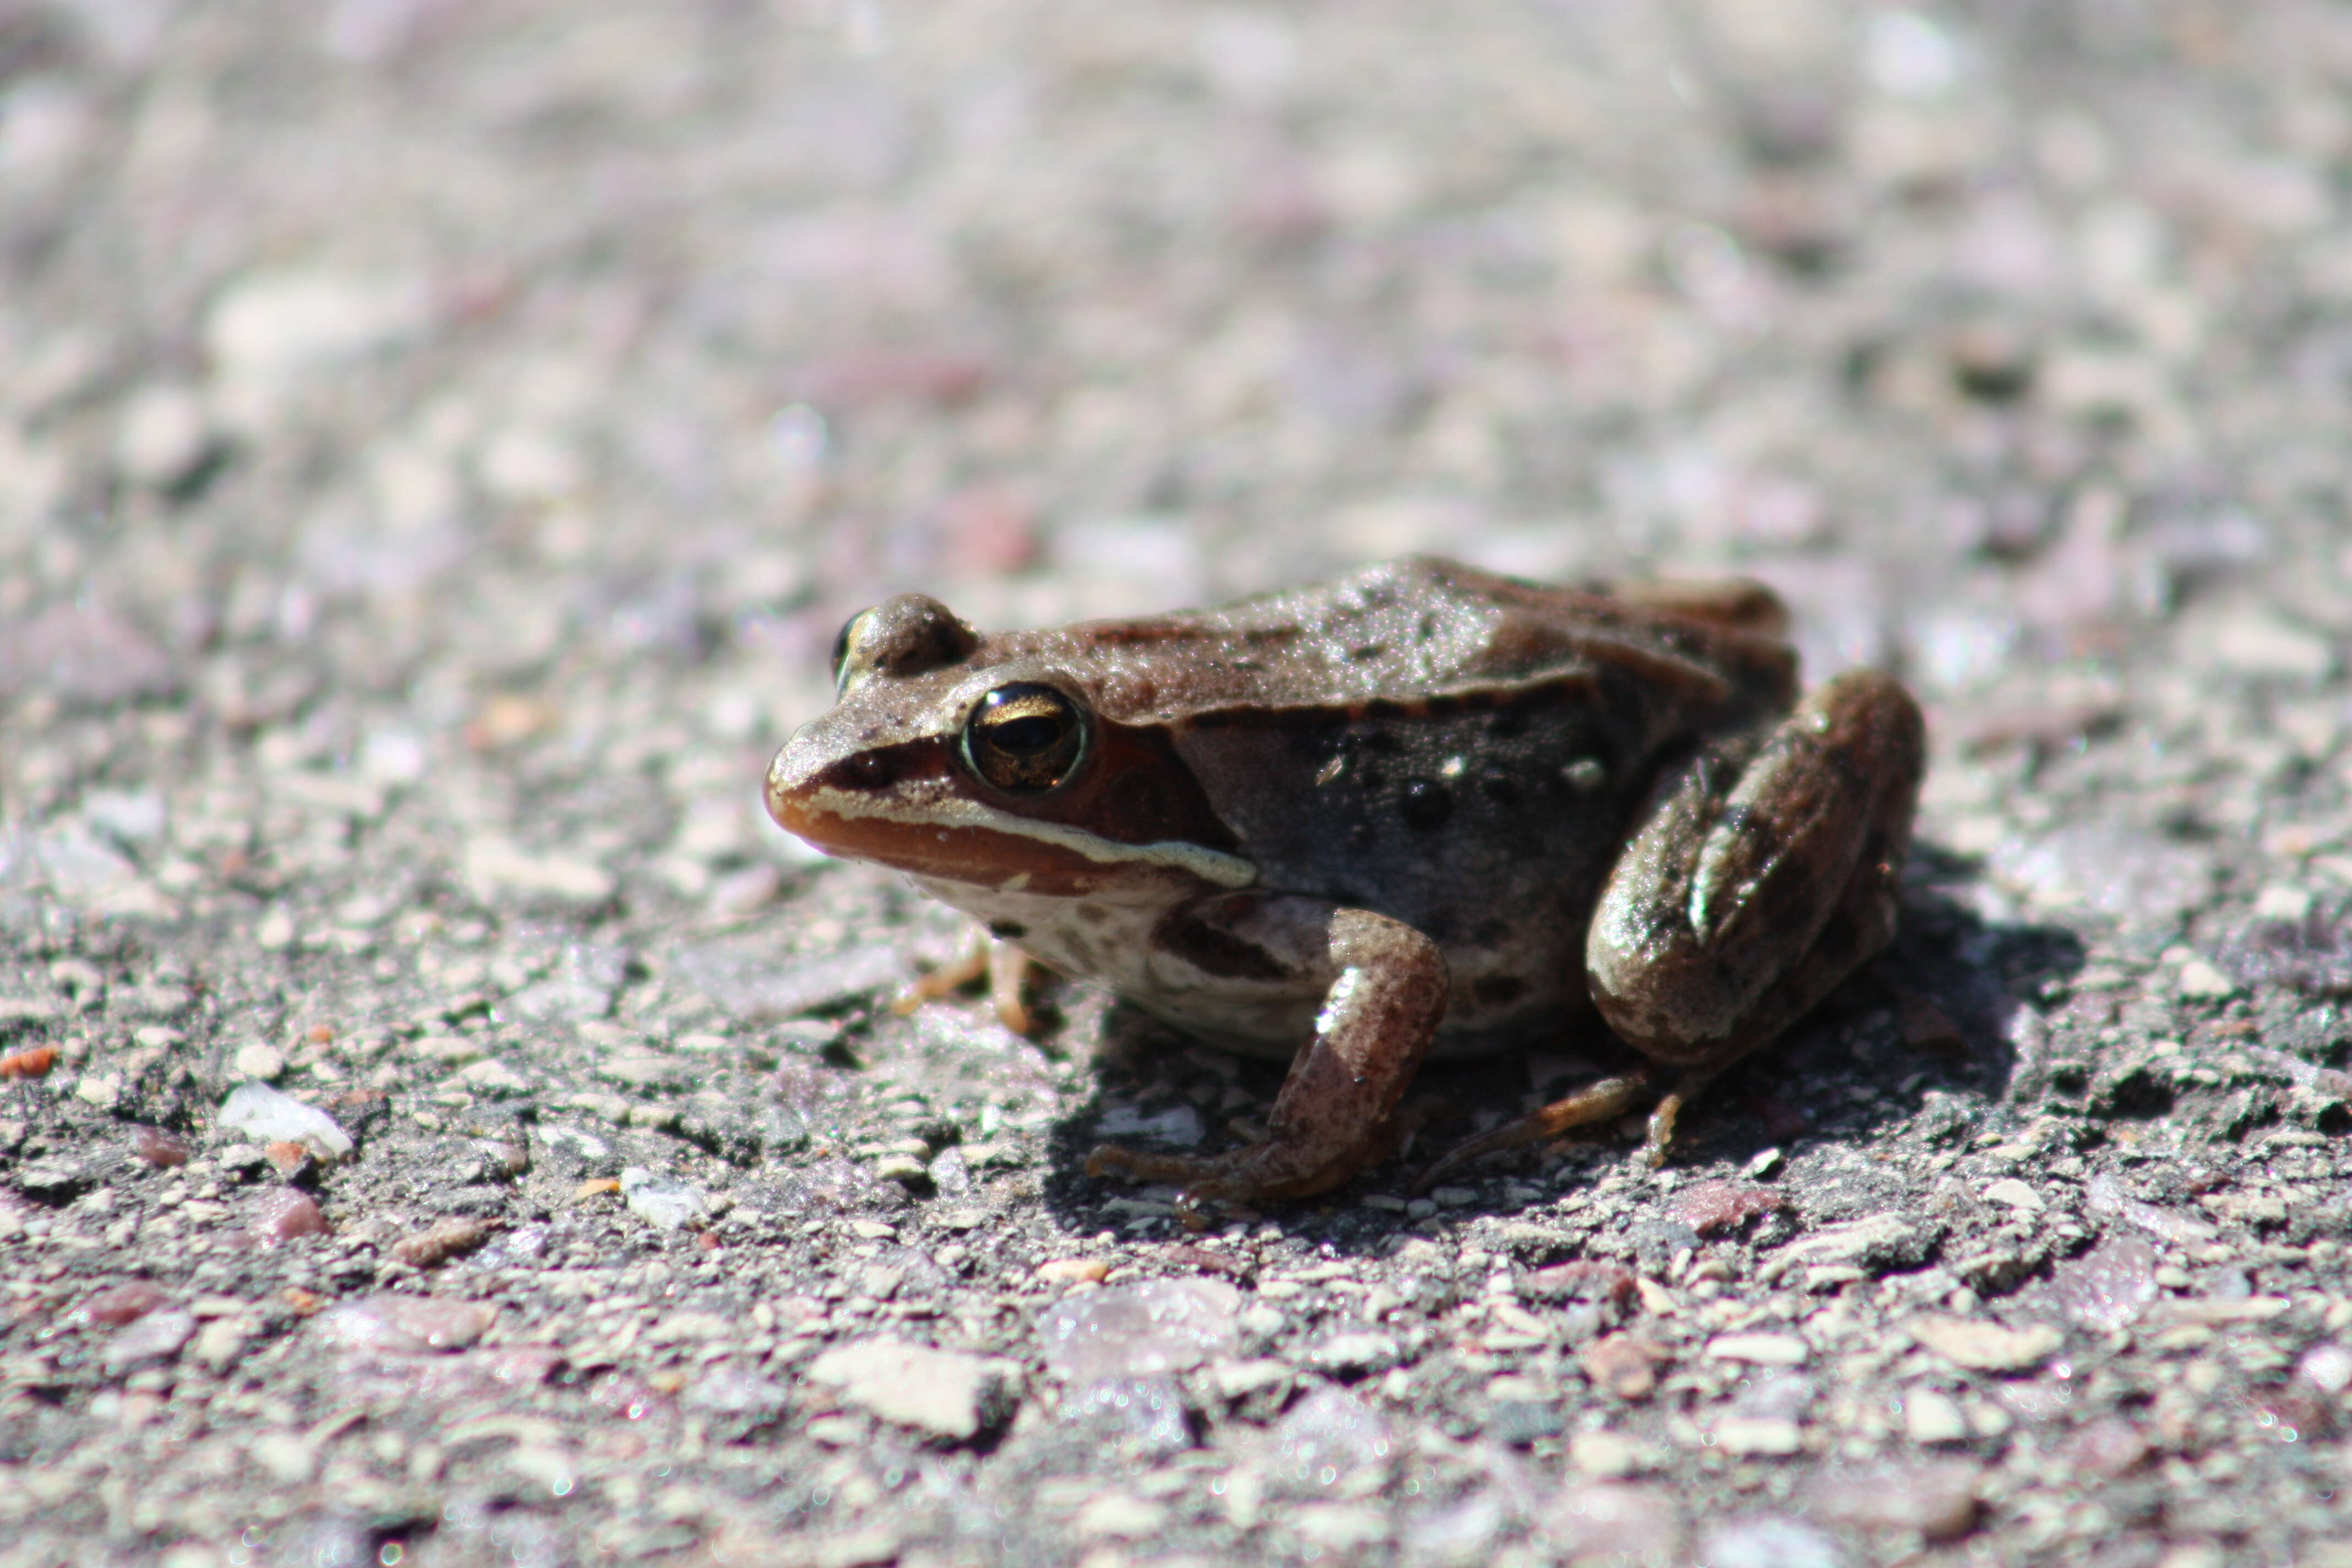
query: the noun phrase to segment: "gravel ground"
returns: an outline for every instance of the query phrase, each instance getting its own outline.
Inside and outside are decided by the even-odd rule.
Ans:
[[[1023,1564],[2053,1562],[2174,1568],[2351,1563],[2352,1218],[2351,925],[2352,11],[2304,0],[1982,0],[1907,9],[1819,0],[1453,0],[1444,5],[704,0],[700,3],[19,1],[0,10],[0,1563]],[[814,862],[760,814],[765,758],[828,699],[823,655],[846,612],[913,586],[992,626],[1171,606],[1428,547],[1531,576],[1748,572],[1792,600],[1810,674],[1884,662],[1929,706],[1936,752],[1896,948],[1687,1115],[1674,1165],[1651,1174],[1612,1136],[1493,1163],[1422,1200],[1392,1164],[1326,1200],[1183,1230],[1163,1189],[1087,1181],[1081,1153],[1101,1134],[1213,1148],[1266,1106],[1277,1079],[1066,988],[1035,1041],[1007,1035],[973,994],[898,1016],[893,990],[961,945],[958,923],[877,871]],[[1475,1127],[1609,1059],[1600,1041],[1430,1078]]]

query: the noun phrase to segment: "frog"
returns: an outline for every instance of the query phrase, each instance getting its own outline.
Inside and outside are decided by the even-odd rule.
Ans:
[[[835,705],[793,733],[768,768],[765,802],[776,824],[829,855],[890,867],[1052,971],[1096,983],[1211,1046],[1288,1064],[1263,1129],[1222,1153],[1179,1154],[1107,1142],[1089,1154],[1088,1173],[1177,1184],[1184,1211],[1297,1201],[1330,1193],[1397,1151],[1415,1129],[1406,1095],[1423,1064],[1613,1035],[1632,1064],[1453,1149],[1423,1174],[1423,1186],[1490,1154],[1601,1122],[1629,1122],[1650,1165],[1664,1160],[1681,1110],[1725,1070],[1780,1036],[1891,942],[1927,750],[1920,707],[1891,673],[1858,667],[1802,691],[1785,605],[1756,582],[1640,580],[1551,586],[1421,555],[1205,609],[982,634],[932,596],[902,593],[848,619],[833,650]]]

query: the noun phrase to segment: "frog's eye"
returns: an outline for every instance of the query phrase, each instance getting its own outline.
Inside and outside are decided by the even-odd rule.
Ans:
[[[845,691],[851,651],[863,634],[864,626],[871,621],[877,612],[871,608],[855,614],[844,623],[835,640],[830,658],[830,668],[837,697]]]
[[[909,679],[961,661],[972,654],[980,642],[975,633],[937,600],[908,593],[853,616],[843,626],[835,642],[831,663],[837,696],[845,697],[873,674]]]
[[[1038,795],[1060,785],[1076,771],[1087,751],[1089,726],[1086,710],[1073,699],[1051,686],[1024,682],[1000,687],[982,699],[967,722],[963,735],[963,760],[976,776],[1000,791],[1014,795]]]

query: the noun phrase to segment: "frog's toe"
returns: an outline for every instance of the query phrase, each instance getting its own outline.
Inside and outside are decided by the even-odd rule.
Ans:
[[[1433,1163],[1412,1184],[1414,1194],[1425,1194],[1455,1173],[1489,1155],[1557,1137],[1578,1127],[1613,1119],[1632,1110],[1657,1087],[1654,1074],[1645,1068],[1626,1075],[1595,1081],[1569,1096],[1454,1147]],[[1671,1115],[1662,1137],[1655,1116],[1652,1118],[1651,1131],[1663,1151],[1663,1137],[1671,1135]]]
[[[1190,1182],[1213,1173],[1221,1162],[1192,1157],[1168,1155],[1107,1143],[1097,1145],[1087,1156],[1086,1173],[1089,1178],[1100,1178],[1117,1170],[1139,1182],[1169,1181]]]
[[[1087,1173],[1098,1177],[1117,1169],[1139,1181],[1166,1181],[1182,1184],[1179,1209],[1190,1214],[1211,1203],[1249,1204],[1313,1197],[1342,1184],[1359,1169],[1358,1163],[1302,1161],[1297,1152],[1275,1141],[1250,1144],[1224,1154],[1207,1158],[1165,1155],[1108,1144],[1099,1145],[1087,1157]]]

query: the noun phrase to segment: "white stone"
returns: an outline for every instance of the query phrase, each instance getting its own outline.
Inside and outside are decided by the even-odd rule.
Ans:
[[[1796,1422],[1783,1417],[1732,1415],[1718,1420],[1714,1429],[1717,1447],[1734,1457],[1789,1455],[1801,1450],[1801,1432]]]
[[[2218,1000],[2235,994],[2239,988],[2235,981],[2205,959],[2192,957],[2180,966],[2176,985],[2181,995],[2193,999]]]
[[[249,1453],[255,1463],[281,1486],[296,1486],[310,1480],[315,1469],[316,1455],[314,1448],[298,1435],[289,1432],[273,1432],[261,1435],[252,1442]]]
[[[2221,663],[2241,673],[2251,676],[2315,681],[2327,678],[2336,668],[2336,653],[2327,639],[2270,614],[2252,612],[2228,616],[2212,628],[2210,647]]]
[[[169,489],[194,476],[212,449],[213,438],[205,411],[196,395],[183,386],[155,385],[141,389],[126,403],[116,435],[113,456],[116,468],[130,483],[153,489]]]
[[[1270,1359],[1255,1359],[1246,1361],[1219,1363],[1211,1368],[1210,1375],[1219,1394],[1228,1400],[1237,1400],[1260,1390],[1281,1385],[1292,1376],[1292,1369],[1286,1363]]]
[[[509,427],[496,434],[478,459],[478,476],[486,490],[497,500],[520,503],[543,502],[576,493],[585,487],[587,463],[572,441],[546,431],[529,427]]]
[[[2264,886],[2257,894],[2252,911],[2255,918],[2300,923],[2309,917],[2315,900],[2310,889],[2289,884],[2273,883]]]
[[[311,1105],[258,1081],[247,1081],[233,1090],[217,1113],[218,1125],[260,1142],[289,1142],[304,1143],[323,1160],[337,1161],[348,1158],[355,1150],[352,1140],[332,1118]]]
[[[282,908],[272,908],[266,912],[255,930],[255,943],[266,952],[278,952],[291,946],[296,940],[297,929],[291,914]]]
[[[693,1184],[656,1173],[643,1167],[625,1167],[620,1178],[625,1204],[634,1213],[662,1230],[676,1230],[708,1215],[709,1206],[701,1190]]]
[[[1904,1396],[1905,1430],[1912,1442],[1924,1446],[1965,1440],[1969,1435],[1968,1424],[1958,1403],[1934,1389],[1920,1387],[1908,1390]]]
[[[1080,1510],[1072,1525],[1079,1535],[1091,1539],[1143,1540],[1155,1534],[1166,1525],[1170,1512],[1165,1505],[1117,1491],[1107,1491],[1093,1498]]]
[[[421,334],[430,319],[426,292],[416,281],[400,277],[351,272],[313,265],[253,271],[232,283],[215,302],[205,324],[205,346],[215,367],[227,378],[259,382],[283,381],[343,364],[399,345]]]
[[[1646,1447],[1614,1431],[1580,1432],[1570,1438],[1569,1455],[1571,1467],[1586,1477],[1602,1479],[1619,1479],[1640,1472],[1655,1463]]]
[[[1380,1372],[1396,1363],[1401,1352],[1396,1339],[1388,1333],[1372,1331],[1339,1334],[1314,1345],[1307,1352],[1309,1362],[1319,1371],[1337,1373]]]
[[[249,1336],[247,1329],[242,1320],[232,1317],[220,1317],[205,1322],[196,1335],[191,1353],[198,1363],[217,1374],[232,1364],[242,1355]]]
[[[1987,1200],[2031,1213],[2039,1213],[2046,1208],[2045,1201],[2027,1184],[2015,1178],[2005,1178],[1987,1185],[1983,1194]]]
[[[1004,1366],[977,1356],[932,1349],[894,1340],[877,1339],[836,1348],[818,1357],[807,1369],[807,1380],[835,1389],[845,1401],[887,1420],[949,1439],[969,1439],[1002,1415],[1008,1394]]]
[[[1789,1366],[1801,1365],[1809,1356],[1809,1348],[1803,1340],[1793,1335],[1772,1333],[1741,1333],[1720,1335],[1708,1343],[1706,1353],[1712,1358],[1738,1361],[1753,1364]]]
[[[2065,1338],[2058,1329],[2043,1324],[2016,1331],[1985,1321],[1942,1316],[1927,1316],[1911,1320],[1904,1328],[1917,1343],[1956,1363],[1971,1370],[1999,1372],[2021,1371],[2039,1364],[2062,1347]]]
[[[241,1047],[233,1057],[232,1067],[238,1075],[247,1079],[268,1082],[281,1076],[286,1068],[286,1059],[282,1052],[264,1043],[253,1042]]]
[[[455,1075],[457,1080],[471,1088],[494,1094],[521,1093],[530,1088],[529,1080],[503,1062],[494,1058],[470,1063]]]
[[[463,870],[470,889],[482,903],[495,903],[509,898],[589,908],[610,900],[616,885],[611,873],[589,860],[555,854],[533,856],[501,836],[486,835],[470,841],[465,851]]]

